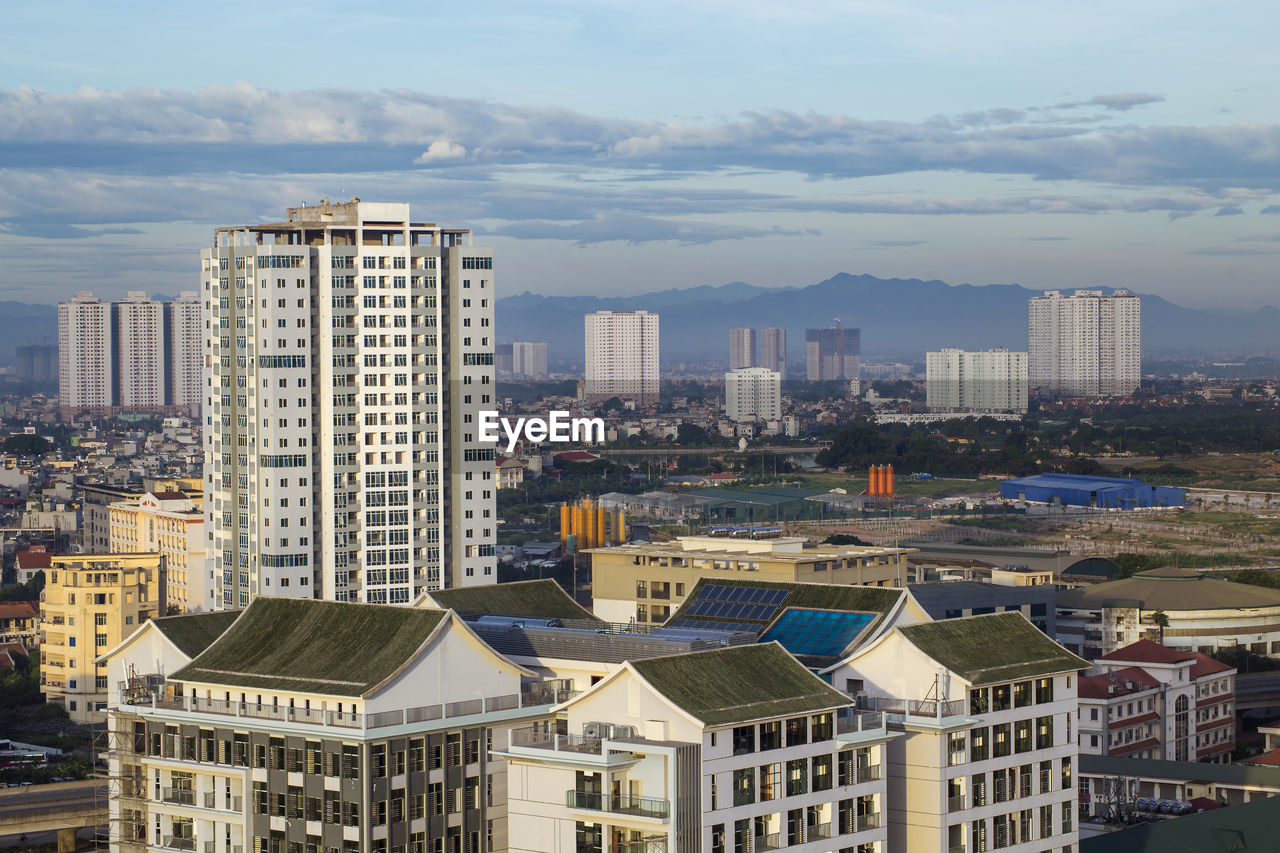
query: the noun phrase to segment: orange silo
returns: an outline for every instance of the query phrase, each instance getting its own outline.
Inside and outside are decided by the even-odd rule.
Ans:
[[[890,498],[893,498],[894,494],[894,470],[892,464],[886,466],[885,477],[885,495]]]
[[[597,518],[596,522],[597,530],[597,547],[602,547],[608,545],[609,541],[606,534],[607,524],[606,520],[607,512],[603,507],[597,507],[596,512]]]
[[[571,532],[571,525],[572,511],[570,506],[566,503],[560,504],[560,541],[562,548],[565,544],[567,537]]]
[[[871,487],[870,494],[877,497],[883,494],[882,473],[881,466],[875,465],[871,467]]]
[[[595,547],[598,545],[596,525],[597,519],[595,512],[590,501],[583,501],[583,509],[585,528],[584,542],[586,547]]]
[[[868,467],[868,477],[867,496],[875,496],[876,492],[877,478],[876,466],[872,465]]]
[[[618,510],[615,517],[614,536],[614,544],[620,545],[626,543],[626,529],[625,514],[623,510]]]

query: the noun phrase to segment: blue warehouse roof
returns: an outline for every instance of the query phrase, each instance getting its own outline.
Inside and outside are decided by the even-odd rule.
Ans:
[[[1050,473],[1036,475],[1005,481],[1001,484],[1001,495],[1007,499],[1025,499],[1029,501],[1073,505],[1093,505],[1118,508],[1161,506],[1182,506],[1185,502],[1185,490],[1177,488],[1152,485],[1136,480],[1121,478]]]

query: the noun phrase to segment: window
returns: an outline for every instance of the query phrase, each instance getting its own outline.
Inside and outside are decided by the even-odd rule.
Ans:
[[[744,768],[733,771],[733,803],[735,807],[745,805],[753,804],[755,800],[754,773],[752,768]]]
[[[755,751],[755,726],[744,726],[733,728],[733,755],[747,754]]]
[[[760,766],[758,771],[759,781],[759,798],[762,802],[776,799],[780,796],[781,764],[776,763]]]
[[[1035,695],[1035,700],[1037,704],[1048,703],[1053,701],[1053,677],[1039,678],[1036,682]]]
[[[962,731],[960,732],[952,732],[948,734],[948,763],[953,766],[964,763],[966,759],[966,734]]]
[[[1001,757],[1008,756],[1011,752],[1011,727],[1008,723],[997,725],[992,727],[992,757]]]
[[[786,719],[787,746],[803,745],[808,742],[808,731],[807,718],[803,717]]]
[[[782,748],[782,725],[780,721],[772,721],[760,724],[759,735],[760,742],[759,747],[760,751],[764,751]]]
[[[1036,749],[1045,749],[1053,746],[1053,718],[1050,716],[1036,718]]]
[[[794,796],[807,793],[808,787],[807,758],[793,759],[786,762],[786,796]]]
[[[979,761],[988,759],[990,755],[989,729],[985,727],[971,729],[971,748],[970,761]]]
[[[1015,751],[1019,753],[1031,751],[1033,747],[1032,732],[1033,728],[1032,721],[1028,720],[1020,720],[1015,723]]]
[[[1009,685],[999,685],[992,688],[992,710],[997,712],[1011,709],[1011,689]]]
[[[1032,681],[1017,682],[1013,688],[1014,706],[1018,708],[1029,706],[1032,702]]]
[[[832,758],[830,754],[813,756],[811,765],[812,791],[822,791],[832,789]]]
[[[828,741],[832,739],[832,715],[828,713],[813,716],[811,719],[811,741],[815,743]]]
[[[988,688],[975,688],[970,690],[970,713],[974,715],[987,713],[989,709],[990,699],[990,694]]]

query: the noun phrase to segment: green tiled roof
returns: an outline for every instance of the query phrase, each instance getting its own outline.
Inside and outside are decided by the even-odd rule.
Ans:
[[[1280,798],[1267,798],[1247,803],[1144,824],[1117,831],[1098,834],[1082,838],[1079,846],[1081,853],[1275,853],[1280,847],[1276,829],[1280,824]]]
[[[923,623],[899,628],[904,637],[934,659],[972,684],[987,684],[1088,668],[1090,664],[1063,648],[1036,628],[1019,612],[1001,613]]]
[[[789,593],[775,613],[774,618],[788,607],[808,609],[880,613],[881,617],[871,624],[873,628],[898,602],[904,593],[903,589],[880,587],[818,583],[757,581],[723,578],[714,575],[701,577],[681,606],[668,620],[668,625],[680,618],[687,618],[685,612],[706,585],[753,587],[784,590]],[[740,620],[716,617],[716,621],[741,624],[751,630],[761,629],[769,623],[757,620]]]
[[[748,645],[633,661],[629,665],[655,689],[676,705],[706,725],[717,726],[783,715],[810,713],[850,705],[851,700],[828,685],[799,663],[777,643]]]
[[[473,587],[453,588],[430,592],[430,597],[440,608],[451,609],[466,617],[483,615],[557,619],[573,619],[600,622],[594,615],[573,600],[555,580],[542,579]]]
[[[1083,754],[1079,755],[1079,765],[1081,772],[1094,775],[1137,777],[1176,781],[1201,782],[1230,785],[1267,787],[1280,789],[1280,767],[1261,765],[1223,764],[1199,762],[1125,758]]]
[[[152,620],[156,628],[171,641],[189,658],[195,658],[223,634],[243,611],[236,609],[156,618]]]
[[[236,622],[192,662],[172,675],[172,680],[224,684],[230,686],[360,697],[405,664],[446,615],[443,611],[394,606],[358,604],[301,599],[257,597]]]

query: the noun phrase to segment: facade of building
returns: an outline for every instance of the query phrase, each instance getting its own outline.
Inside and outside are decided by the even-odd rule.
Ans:
[[[263,597],[194,655],[174,652],[169,636],[214,633],[203,626],[166,628],[164,640],[153,634],[114,649],[107,664],[114,679],[109,722],[112,849],[240,850],[445,851],[508,850],[505,763],[492,757],[506,746],[506,730],[547,718],[552,705],[569,697],[565,691],[533,680],[530,673],[492,651],[454,613],[413,608]],[[156,661],[169,664],[167,672],[155,672]]]
[[[424,589],[495,582],[495,447],[479,440],[476,414],[493,406],[494,296],[493,250],[471,246],[471,232],[411,221],[409,205],[354,201],[288,209],[287,222],[216,229],[214,246],[201,252],[202,282],[211,327],[205,344],[208,382],[204,413],[206,520],[211,533],[218,606],[243,608],[257,594],[406,604]]]
[[[1070,297],[1059,291],[1046,291],[1044,296],[1031,298],[1029,308],[1029,384],[1038,394],[1061,397],[1129,396],[1137,390],[1141,381],[1141,310],[1139,297],[1120,289],[1106,296],[1099,290],[1076,290]]]
[[[144,291],[129,291],[126,300],[112,304],[116,369],[116,390],[114,396],[116,404],[123,407],[156,408],[165,406],[167,393],[165,312],[162,303],[151,299]]]
[[[20,346],[16,348],[16,372],[19,379],[25,381],[45,382],[58,379],[59,361],[57,344]]]
[[[1135,811],[1153,812],[1160,803],[1184,803],[1204,799],[1227,807],[1278,797],[1280,793],[1280,767],[1204,763],[1091,755],[1081,753],[1079,782],[1081,810],[1087,815],[1115,820]],[[1139,798],[1151,801],[1150,807],[1137,808]],[[1210,848],[1184,845],[1184,849],[1199,850]],[[1168,825],[1175,830],[1183,818]],[[1260,837],[1268,837],[1269,833],[1260,833]]]
[[[114,405],[114,391],[116,384],[114,352],[114,331],[110,304],[97,299],[90,291],[78,291],[73,299],[58,305],[59,324],[59,405],[65,408],[106,408]]]
[[[779,327],[769,327],[761,330],[761,353],[760,366],[776,372],[785,380],[787,376],[787,353],[786,330]]]
[[[73,722],[100,722],[104,719],[109,696],[107,669],[95,660],[152,617],[163,615],[167,593],[164,560],[159,553],[146,554],[53,556],[41,597],[41,676],[46,701],[63,706]]]
[[[168,401],[170,405],[180,407],[201,406],[204,396],[204,389],[202,385],[204,333],[201,301],[196,291],[182,291],[177,299],[164,304],[166,332],[169,350],[169,378]]]
[[[1280,655],[1280,590],[1211,578],[1191,570],[1166,568],[1137,573],[1132,577],[1061,591],[1057,595],[1057,618],[1056,639],[1070,650],[1092,661],[1140,640],[1159,640],[1171,650],[1209,654],[1222,649],[1242,649],[1258,655]],[[1158,613],[1163,613],[1169,623],[1162,628],[1156,623]]]
[[[512,344],[512,363],[511,372],[516,378],[537,379],[546,378],[548,372],[547,363],[547,344],[543,342],[517,341]]]
[[[110,505],[110,528],[109,549],[110,553],[159,553],[163,555],[167,573],[167,606],[170,611],[184,613],[215,609],[214,585],[206,555],[205,514],[202,506],[181,491],[146,492],[135,501],[120,501]]]
[[[895,627],[820,675],[858,700],[859,707],[887,712],[890,729],[899,735],[888,744],[889,853],[1009,850],[1030,853],[1046,850],[1075,851],[1077,789],[1073,774],[1078,752],[1072,729],[1076,707],[1076,671],[1088,665],[1055,644],[1018,613],[1005,613]]]
[[[1177,487],[1152,485],[1131,479],[1088,475],[1077,475],[1048,472],[1002,481],[1000,487],[1002,499],[1041,504],[1090,507],[1121,510],[1141,508],[1180,507],[1185,505],[1186,490]]]
[[[754,328],[742,327],[730,330],[730,372],[757,366],[757,333]]]
[[[1022,613],[1036,627],[1052,638],[1055,630],[1055,588],[1052,583],[1023,586],[1014,586],[990,582],[949,580],[914,584],[907,586],[915,600],[936,620],[959,618],[1002,612],[1016,611]]]
[[[558,729],[547,724],[514,730],[506,750],[510,849],[538,853],[625,851],[629,853],[738,853],[782,849],[813,853],[839,850],[882,851],[886,842],[884,752],[889,735],[882,714],[852,715],[850,699],[822,682],[776,644],[760,644],[631,661],[561,708]]]
[[[901,548],[824,545],[806,548],[804,539],[777,539],[751,540],[710,537],[682,537],[672,543],[632,544],[584,550],[591,558],[594,610],[597,617],[612,623],[662,624],[678,611],[700,578],[716,578],[894,587],[903,586],[906,550]]]
[[[600,311],[585,316],[585,371],[584,398],[589,401],[600,401],[615,397],[642,405],[656,403],[659,398],[660,330],[659,315],[645,311],[618,312]]]
[[[860,374],[860,329],[837,327],[806,329],[806,373],[808,381],[851,380],[858,379]]]
[[[1080,753],[1118,757],[1227,763],[1235,746],[1235,669],[1199,653],[1170,649],[1148,640],[1141,640],[1097,659],[1090,674],[1080,677],[1078,723]]]
[[[781,374],[763,366],[733,370],[725,374],[726,417],[735,422],[752,420],[765,421],[781,418]]]
[[[998,348],[980,352],[970,352],[955,348],[947,348],[926,354],[926,402],[930,410],[962,413],[1005,412],[1025,413],[1028,406],[1028,380],[1027,353]]]

